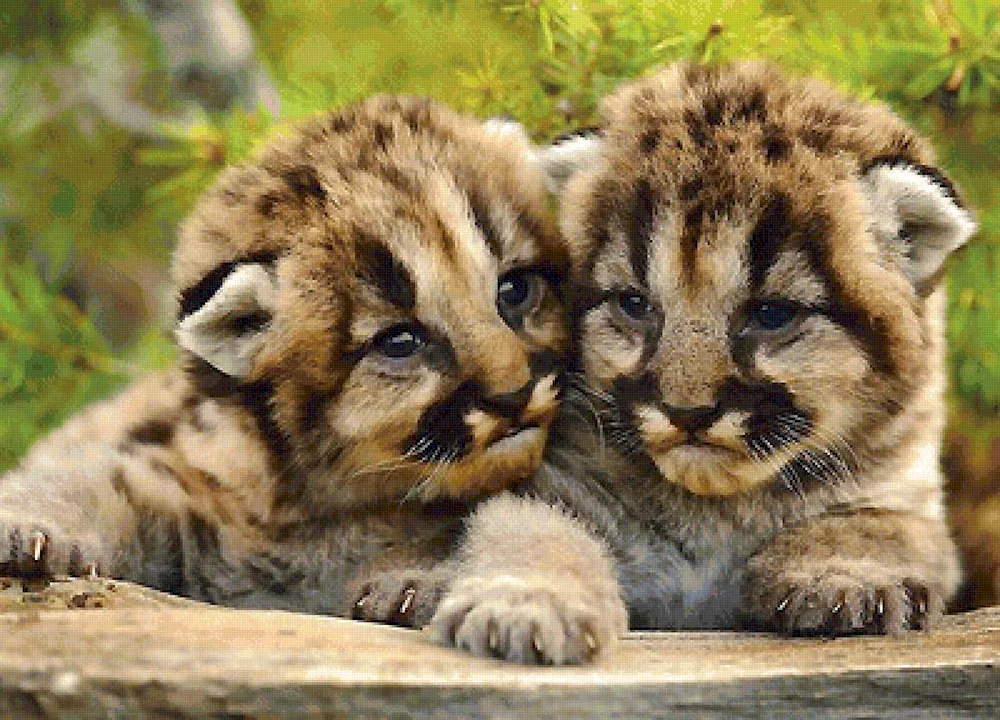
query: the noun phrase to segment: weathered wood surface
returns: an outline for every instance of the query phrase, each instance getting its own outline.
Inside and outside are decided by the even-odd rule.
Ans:
[[[716,716],[740,718],[1000,718],[1000,608],[951,617],[933,633],[894,638],[854,638],[825,641],[723,633],[635,633],[591,667],[526,668],[468,656],[433,644],[423,633],[316,616],[213,608],[107,581],[55,583],[42,593],[22,593],[19,585],[0,590],[0,717],[142,717],[214,716],[351,717],[699,718]]]

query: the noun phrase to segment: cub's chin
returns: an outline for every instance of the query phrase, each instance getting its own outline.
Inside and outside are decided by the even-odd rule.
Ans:
[[[666,481],[679,485],[696,495],[705,496],[729,496],[752,490],[767,482],[773,475],[766,465],[755,461],[744,453],[727,447],[702,443],[683,443],[664,450],[649,453]]]

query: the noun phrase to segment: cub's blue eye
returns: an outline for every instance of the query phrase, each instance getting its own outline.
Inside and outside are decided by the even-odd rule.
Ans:
[[[511,326],[516,328],[520,327],[526,317],[536,309],[543,295],[544,287],[544,280],[538,272],[528,269],[516,269],[505,274],[499,278],[496,303],[499,314]]]
[[[413,356],[426,345],[426,340],[417,328],[410,326],[399,326],[387,330],[375,344],[375,350],[380,354],[389,358],[400,359]]]
[[[648,319],[652,313],[652,307],[647,298],[637,290],[633,288],[629,288],[618,292],[617,299],[618,306],[624,314],[633,320],[638,322],[642,322]]]
[[[531,288],[529,279],[525,273],[513,272],[506,275],[501,278],[498,286],[498,299],[501,304],[508,308],[516,308],[524,304],[529,299]]]
[[[774,331],[779,330],[787,326],[799,316],[798,307],[790,303],[779,301],[764,301],[756,304],[751,310],[751,321],[759,328],[766,331]]]

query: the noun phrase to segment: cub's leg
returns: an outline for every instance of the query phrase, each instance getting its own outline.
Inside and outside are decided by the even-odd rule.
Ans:
[[[487,501],[469,519],[465,543],[455,561],[452,583],[431,623],[432,632],[440,642],[461,647],[477,655],[489,655],[525,663],[550,664],[574,664],[588,661],[627,630],[627,615],[609,555],[603,545],[575,520],[561,510],[540,501],[504,494]]]
[[[33,456],[31,463],[6,474],[0,480],[0,572],[29,579],[95,572],[168,589],[173,587],[180,569],[177,547],[177,525],[168,509],[175,502],[169,495],[177,490],[171,478],[149,462],[100,443],[90,443],[62,451],[58,456]]]
[[[822,517],[780,534],[749,561],[744,591],[745,604],[751,626],[797,635],[897,634],[906,630],[925,628],[939,616],[959,583],[959,567],[956,549],[943,522],[891,511],[875,509]]]

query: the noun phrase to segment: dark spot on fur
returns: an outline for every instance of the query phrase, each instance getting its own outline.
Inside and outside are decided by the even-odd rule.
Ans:
[[[685,203],[689,203],[694,200],[704,187],[704,183],[700,175],[686,180],[680,185],[679,196],[680,200]]]
[[[750,287],[756,293],[763,285],[768,271],[773,264],[777,256],[792,232],[791,205],[790,197],[782,192],[776,192],[768,199],[748,240],[748,254]]]
[[[271,193],[267,193],[258,198],[256,204],[256,208],[259,214],[265,217],[270,217],[274,214],[275,208],[281,201],[279,197]]]
[[[660,139],[660,134],[658,129],[652,128],[643,133],[640,140],[640,148],[643,153],[646,154],[652,153],[656,148]]]
[[[763,140],[763,148],[766,160],[773,163],[786,159],[790,152],[790,143],[784,131],[780,127],[773,125],[769,125],[764,129]]]
[[[376,146],[380,151],[385,152],[389,143],[394,139],[395,132],[392,126],[382,123],[376,123],[373,129],[373,138]]]
[[[738,105],[735,113],[735,117],[745,122],[751,122],[753,121],[763,123],[766,118],[766,95],[764,89],[759,87],[754,87],[747,95],[743,97]]]
[[[301,425],[303,432],[311,432],[316,430],[321,424],[321,419],[329,397],[328,393],[313,390],[309,395],[303,406]]]
[[[173,437],[175,430],[175,425],[173,421],[168,421],[155,419],[151,419],[140,424],[130,429],[127,436],[129,440],[137,444],[160,445],[167,445]]]
[[[822,152],[829,148],[835,133],[831,128],[815,124],[809,124],[801,130],[800,137],[805,145],[819,152]]]
[[[311,197],[321,201],[327,197],[315,167],[311,165],[299,165],[282,172],[282,178],[299,199]]]
[[[219,264],[205,275],[200,281],[181,292],[179,318],[182,319],[202,308],[220,288],[232,271],[242,264],[273,264],[276,259],[275,253],[258,253],[237,260]]]
[[[725,114],[725,99],[720,92],[715,91],[707,93],[703,101],[704,115],[704,123],[710,127],[714,127],[722,124]]]
[[[359,278],[377,290],[385,300],[404,310],[412,310],[415,304],[416,288],[407,268],[393,256],[386,246],[364,231],[359,230],[356,248],[357,270]]]
[[[215,524],[196,513],[189,512],[186,525],[200,556],[199,560],[218,558],[220,551],[220,545],[218,533],[218,529]]]
[[[699,147],[704,147],[708,142],[708,136],[704,121],[698,114],[689,108],[684,111],[684,119],[690,136],[695,145]]]
[[[348,131],[353,125],[353,118],[349,117],[347,113],[336,113],[331,116],[328,125],[330,131],[336,134],[341,134]]]

